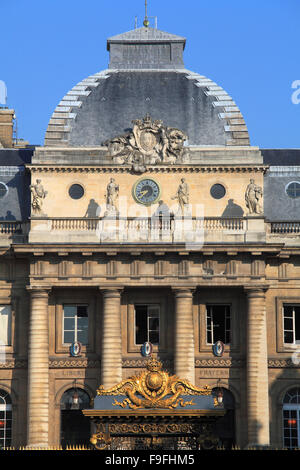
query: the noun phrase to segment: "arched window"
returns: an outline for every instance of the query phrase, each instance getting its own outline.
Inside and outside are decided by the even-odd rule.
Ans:
[[[5,391],[0,389],[0,449],[6,447],[11,447],[12,419],[12,410],[11,399],[9,395]]]
[[[283,443],[284,447],[289,449],[300,448],[300,387],[296,387],[289,390],[285,395],[283,401]]]

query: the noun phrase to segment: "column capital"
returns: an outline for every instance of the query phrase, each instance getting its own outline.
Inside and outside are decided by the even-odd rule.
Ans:
[[[49,294],[52,289],[52,286],[42,286],[28,285],[30,286],[26,286],[27,293],[28,292],[29,292],[31,296],[40,297],[48,297]]]
[[[99,291],[102,293],[105,298],[118,298],[120,297],[122,292],[124,289],[124,287],[118,286],[114,287],[99,287]]]
[[[261,297],[265,296],[266,291],[269,289],[269,285],[265,284],[258,284],[254,285],[248,284],[250,285],[244,285],[243,288],[248,297]]]
[[[171,287],[172,291],[175,295],[175,297],[179,297],[182,298],[186,297],[188,298],[192,297],[194,292],[196,291],[195,287]]]

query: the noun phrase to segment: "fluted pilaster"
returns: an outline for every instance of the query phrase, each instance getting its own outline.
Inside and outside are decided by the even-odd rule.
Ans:
[[[268,445],[270,440],[269,431],[269,391],[268,384],[267,339],[266,317],[265,294],[264,289],[256,288],[250,288],[246,290],[247,294],[248,304],[247,333],[247,399],[248,421],[248,444]]]
[[[175,374],[181,378],[188,379],[193,385],[195,382],[195,365],[194,336],[193,313],[193,290],[188,288],[174,290],[175,300],[175,353],[174,362]]]
[[[29,288],[31,300],[30,322],[29,329],[28,364],[28,398],[27,435],[27,446],[48,446],[49,418],[49,341],[48,296],[50,289],[40,288]]]
[[[103,299],[103,326],[102,343],[101,366],[101,384],[107,389],[119,383],[122,379],[122,349],[121,326],[121,310],[120,306],[121,296],[121,289],[102,289]]]

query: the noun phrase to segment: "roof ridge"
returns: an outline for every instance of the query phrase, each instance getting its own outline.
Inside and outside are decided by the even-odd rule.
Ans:
[[[108,42],[114,41],[131,40],[150,40],[148,39],[155,40],[186,41],[186,38],[181,36],[166,32],[155,28],[147,27],[141,27],[116,35],[112,36],[107,39]]]

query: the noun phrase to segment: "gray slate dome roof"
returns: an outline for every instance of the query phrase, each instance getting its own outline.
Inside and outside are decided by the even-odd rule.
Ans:
[[[185,45],[185,38],[154,29],[144,27],[107,39],[107,47],[110,52],[109,68],[84,79],[69,91],[55,109],[46,132],[45,146],[66,147],[87,147],[102,146],[104,142],[127,131],[132,125],[132,120],[143,118],[147,113],[154,119],[162,120],[165,126],[181,129],[188,137],[188,145],[203,146],[249,145],[248,131],[239,109],[230,96],[219,86],[210,79],[185,69],[183,59],[183,52]]]

